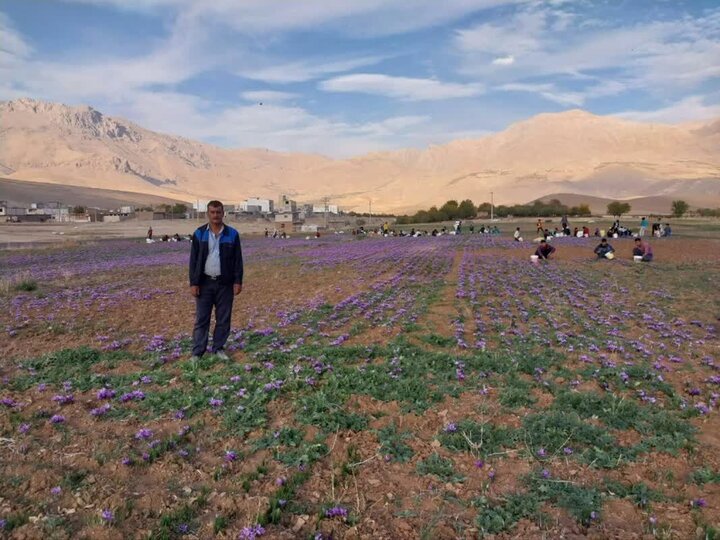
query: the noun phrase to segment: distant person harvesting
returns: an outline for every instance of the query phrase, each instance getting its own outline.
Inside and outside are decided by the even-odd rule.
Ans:
[[[653,253],[650,244],[646,242],[639,238],[635,238],[635,246],[633,250],[633,257],[641,257],[642,262],[651,262],[653,259]]]
[[[607,255],[613,254],[615,250],[608,242],[607,238],[602,238],[599,245],[594,249],[594,253],[597,255],[598,259],[613,258]]]
[[[539,258],[541,260],[547,260],[556,250],[556,248],[550,244],[544,239],[542,239],[535,253]]]
[[[198,228],[193,235],[189,266],[190,293],[196,298],[196,318],[193,333],[193,341],[192,356],[196,359],[206,353],[212,309],[215,308],[216,323],[213,334],[212,352],[222,359],[229,359],[224,349],[230,331],[233,300],[242,290],[243,270],[243,260],[239,232],[223,223],[224,207],[220,201],[214,200],[208,203],[207,209],[208,223]]]
[[[644,236],[647,229],[649,223],[647,217],[642,217],[640,224],[639,234],[640,238]]]

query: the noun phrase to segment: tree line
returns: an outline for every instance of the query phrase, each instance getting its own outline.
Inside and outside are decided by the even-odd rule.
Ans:
[[[397,218],[397,224],[428,223],[475,218],[479,215],[490,216],[492,207],[490,202],[485,202],[477,206],[469,198],[460,202],[453,200],[446,201],[441,207],[433,206],[426,210],[421,210],[412,215],[404,215]],[[519,217],[550,217],[566,215],[571,216],[591,216],[589,205],[585,204],[570,207],[563,204],[557,199],[553,199],[547,202],[535,201],[531,204],[519,205],[499,205],[494,208],[493,216],[500,217],[514,216]]]

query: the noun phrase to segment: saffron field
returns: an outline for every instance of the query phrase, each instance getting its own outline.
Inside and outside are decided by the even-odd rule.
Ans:
[[[717,239],[655,239],[655,263],[633,264],[630,240],[615,239],[616,261],[593,261],[594,239],[556,239],[557,258],[542,266],[529,264],[533,246],[506,238],[474,235],[415,238],[356,238],[340,235],[310,240],[244,239],[246,275],[243,293],[236,300],[227,362],[208,354],[194,363],[188,359],[195,304],[187,289],[188,242],[148,244],[126,240],[0,253],[0,537],[13,539],[238,538],[322,539],[581,538],[720,538],[720,252]]]

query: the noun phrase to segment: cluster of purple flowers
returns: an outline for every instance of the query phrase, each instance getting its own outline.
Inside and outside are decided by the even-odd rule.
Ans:
[[[347,518],[348,514],[348,510],[344,507],[340,506],[333,506],[325,511],[325,516],[329,518],[339,517],[343,518]]]
[[[140,401],[145,399],[145,393],[140,390],[134,390],[124,394],[120,397],[120,401],[124,403],[131,401]]]
[[[266,531],[260,524],[256,524],[249,526],[243,527],[238,537],[238,540],[255,540],[260,537],[264,535]]]

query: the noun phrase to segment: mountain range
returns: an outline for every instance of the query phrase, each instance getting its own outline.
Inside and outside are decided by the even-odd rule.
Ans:
[[[150,131],[124,119],[108,116],[88,106],[70,106],[24,98],[0,103],[0,175],[15,180],[138,193],[186,201],[213,198],[235,203],[251,195],[276,199],[281,192],[301,201],[318,201],[325,197],[347,210],[367,211],[371,200],[373,212],[409,212],[451,199],[471,199],[477,203],[489,200],[492,192],[495,204],[522,203],[558,192],[613,199],[654,198],[661,207],[674,198],[682,198],[693,206],[720,207],[720,118],[699,123],[670,125],[635,122],[612,116],[599,116],[580,110],[543,114],[510,125],[506,130],[477,139],[459,140],[426,148],[377,152],[346,159],[334,159],[317,154],[287,153],[258,148],[228,149],[180,137]]]

